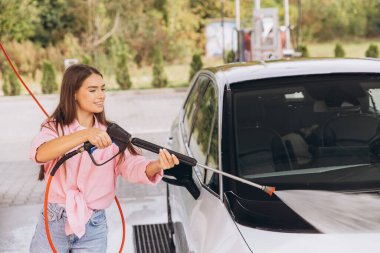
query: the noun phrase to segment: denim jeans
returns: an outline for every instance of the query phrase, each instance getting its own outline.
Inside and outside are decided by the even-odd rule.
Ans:
[[[67,236],[64,229],[67,216],[64,208],[56,204],[48,203],[48,216],[50,233],[54,245],[58,253],[83,253],[87,252],[96,253],[105,253],[107,250],[107,235],[108,231],[105,210],[95,210],[86,225],[86,232],[80,239],[74,234]],[[51,253],[52,251],[46,235],[44,217],[42,212],[39,219],[35,232],[30,245],[30,253]]]

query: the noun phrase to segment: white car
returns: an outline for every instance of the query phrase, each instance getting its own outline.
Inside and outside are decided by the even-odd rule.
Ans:
[[[379,195],[380,185],[379,146],[380,126],[380,61],[367,59],[322,59],[310,60],[231,64],[202,70],[194,77],[186,99],[172,127],[169,141],[173,150],[195,158],[199,163],[261,185],[276,187],[276,191],[295,189],[358,193],[363,192]],[[164,181],[168,182],[168,212],[174,250],[178,253],[222,253],[277,252],[281,253],[312,252],[380,252],[380,233],[365,233],[358,231],[347,233],[322,233],[298,215],[275,195],[271,196],[261,190],[200,167],[181,164],[175,168],[165,171]]]

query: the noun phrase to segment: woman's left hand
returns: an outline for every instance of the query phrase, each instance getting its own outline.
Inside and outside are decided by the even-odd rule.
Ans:
[[[179,164],[179,160],[178,159],[174,154],[170,154],[166,149],[160,149],[159,154],[159,159],[158,159],[160,167],[164,170],[169,169]]]

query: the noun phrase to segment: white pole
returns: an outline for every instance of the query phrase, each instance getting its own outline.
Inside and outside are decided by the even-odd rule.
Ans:
[[[234,60],[236,60],[236,58],[238,58],[241,63],[242,59],[242,52],[243,50],[241,48],[242,45],[240,35],[240,0],[235,0],[235,15],[236,29],[237,47],[237,57],[236,56]]]
[[[261,60],[261,37],[262,29],[260,28],[261,24],[261,18],[257,13],[260,9],[260,0],[254,0],[253,20],[253,38],[253,40],[251,36],[251,53],[252,57],[250,57],[254,60]]]
[[[222,53],[223,63],[225,63],[225,43],[224,26],[224,6],[225,0],[221,0],[221,20],[222,36]]]
[[[236,18],[235,16],[236,20],[236,27],[237,31],[240,31],[240,0],[235,0],[235,12]]]
[[[254,1],[255,7],[254,8],[255,10],[259,10],[261,8],[260,5],[260,0],[254,0],[255,2]]]
[[[285,36],[286,40],[285,49],[290,49],[290,33],[289,10],[289,4],[288,0],[284,0],[284,4],[285,20],[285,25],[286,29]]]

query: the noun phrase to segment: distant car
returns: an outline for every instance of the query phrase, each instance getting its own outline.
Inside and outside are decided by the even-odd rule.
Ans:
[[[169,141],[173,150],[193,157],[200,163],[262,185],[275,186],[277,191],[291,189],[323,190],[354,193],[359,192],[379,194],[380,186],[380,167],[379,163],[380,143],[380,61],[369,59],[320,59],[310,60],[231,64],[202,70],[194,78],[185,101],[172,127]],[[176,253],[201,253],[290,252],[380,252],[380,234],[373,233],[333,234],[322,234],[281,201],[276,195],[270,196],[260,190],[196,166],[192,168],[182,164],[165,172],[164,181],[169,182],[168,205],[169,223]]]

